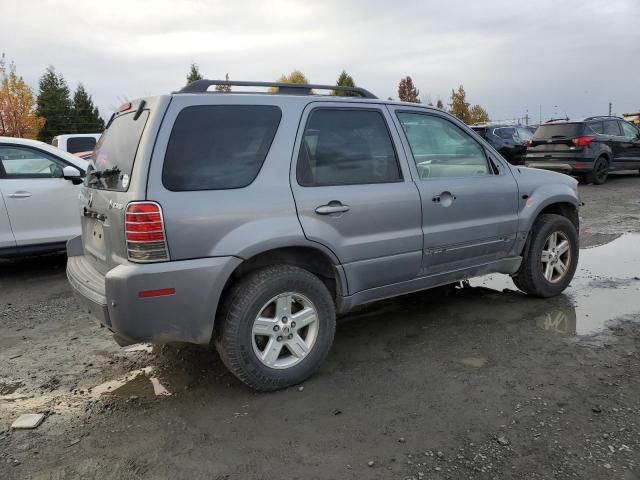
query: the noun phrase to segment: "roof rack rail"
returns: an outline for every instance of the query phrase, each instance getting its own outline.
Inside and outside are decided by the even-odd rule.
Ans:
[[[608,118],[613,119],[623,119],[622,117],[613,115],[598,115],[594,116],[591,116],[587,117],[584,119],[585,121],[597,119],[604,119]]]
[[[544,123],[548,123],[560,121],[564,121],[568,122],[571,120],[567,117],[563,117],[565,118],[552,118],[544,122]]]
[[[250,87],[272,87],[278,89],[277,94],[310,95],[312,90],[326,90],[350,92],[363,98],[374,99],[378,98],[367,90],[362,88],[356,87],[322,85],[310,84],[296,84],[272,82],[239,81],[219,80],[197,80],[190,83],[181,89],[173,93],[181,94],[184,93],[216,93],[214,92],[208,92],[208,88],[214,85]]]

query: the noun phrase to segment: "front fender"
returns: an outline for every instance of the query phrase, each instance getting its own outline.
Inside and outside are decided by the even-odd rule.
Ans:
[[[576,192],[568,185],[545,185],[537,188],[529,196],[519,218],[519,232],[526,232],[530,231],[536,219],[543,210],[553,204],[569,204],[578,209],[580,205],[580,202]]]

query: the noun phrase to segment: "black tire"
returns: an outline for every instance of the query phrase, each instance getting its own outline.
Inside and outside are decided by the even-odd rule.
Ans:
[[[608,177],[609,163],[606,157],[600,156],[595,160],[593,170],[585,176],[587,183],[592,183],[596,185],[600,185],[606,182]]]
[[[263,268],[249,274],[232,287],[226,296],[216,322],[216,331],[214,335],[214,343],[225,365],[240,380],[252,388],[262,391],[276,390],[300,383],[312,375],[328,354],[334,338],[336,321],[334,301],[328,289],[320,279],[306,270],[291,265],[276,265]],[[287,368],[270,368],[261,361],[254,349],[253,323],[265,304],[275,297],[286,292],[293,292],[303,295],[312,302],[315,308],[318,325],[317,336],[307,355],[300,359],[299,363]]]
[[[536,220],[532,229],[526,250],[523,255],[523,260],[519,270],[512,278],[516,286],[522,291],[529,295],[546,298],[558,295],[569,285],[576,271],[579,255],[579,246],[578,233],[574,224],[568,218],[555,214],[542,214]],[[560,280],[554,283],[547,280],[544,275],[542,261],[542,252],[545,244],[550,235],[555,232],[562,232],[569,240],[570,256],[569,265],[565,274]]]

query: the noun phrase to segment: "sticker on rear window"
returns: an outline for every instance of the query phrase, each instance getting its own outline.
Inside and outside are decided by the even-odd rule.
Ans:
[[[125,189],[128,187],[129,183],[129,176],[128,174],[124,174],[122,177],[121,181],[122,185],[122,188]]]

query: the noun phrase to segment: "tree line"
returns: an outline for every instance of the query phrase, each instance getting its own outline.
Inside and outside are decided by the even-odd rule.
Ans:
[[[479,104],[472,105],[467,101],[465,88],[461,84],[457,90],[452,88],[447,109],[441,99],[437,100],[435,107],[453,114],[466,124],[472,124],[489,122],[490,118],[486,110]],[[419,92],[410,76],[406,76],[399,81],[398,88],[398,97],[400,101],[415,103],[421,103]],[[290,73],[281,75],[275,82],[281,83],[304,84],[310,83],[307,77],[299,70],[295,70]],[[343,69],[336,81],[335,86],[356,87],[354,79]],[[187,74],[187,84],[203,78],[196,63],[192,63]],[[340,96],[352,96],[357,94],[348,91],[334,90],[331,95]],[[231,91],[231,85],[216,85],[215,90],[225,92]],[[270,88],[269,91],[274,92],[276,88]],[[225,78],[229,80],[228,73]],[[427,105],[434,106],[431,102]]]
[[[0,57],[0,136],[9,136],[38,139],[49,143],[55,135],[74,133],[98,133],[104,129],[104,121],[90,95],[80,82],[73,94],[62,74],[56,72],[54,66],[48,66],[39,80],[37,95],[33,90],[16,71],[15,62],[7,62],[3,53]],[[483,107],[477,104],[472,106],[467,100],[464,88],[461,84],[458,89],[452,91],[447,109],[439,98],[435,106],[454,115],[467,124],[489,122],[489,115]],[[410,76],[406,76],[398,83],[398,97],[401,102],[421,103],[420,93]],[[280,83],[306,84],[310,82],[300,70],[295,70],[288,74],[284,74],[276,80]],[[353,77],[343,70],[336,80],[335,86],[356,87]],[[198,66],[192,62],[187,75],[187,83],[202,79]],[[348,91],[334,90],[331,95],[340,96],[351,96],[356,94]],[[231,85],[216,85],[215,90],[221,92],[231,92]],[[227,73],[224,78],[230,79]]]
[[[33,90],[16,71],[15,62],[7,62],[4,53],[0,57],[0,136],[9,136],[36,139],[49,143],[55,135],[74,133],[100,133],[104,128],[104,122],[90,95],[80,82],[73,94],[62,74],[56,73],[54,66],[49,66],[39,80],[38,91],[36,95]]]

